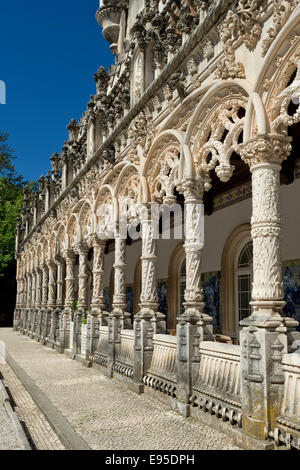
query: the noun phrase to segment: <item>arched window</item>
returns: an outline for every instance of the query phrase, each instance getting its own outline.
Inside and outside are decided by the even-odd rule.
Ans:
[[[236,275],[236,292],[237,314],[237,319],[238,325],[241,320],[251,315],[251,308],[250,303],[251,299],[253,276],[253,245],[252,241],[248,241],[243,247],[240,252],[237,260]]]
[[[186,286],[186,258],[184,257],[181,263],[180,272],[179,270],[178,288],[178,292],[179,296],[178,301],[178,310],[180,313],[180,315],[184,313],[184,297]]]

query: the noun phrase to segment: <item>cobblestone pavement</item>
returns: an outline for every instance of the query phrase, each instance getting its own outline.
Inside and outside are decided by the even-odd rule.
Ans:
[[[52,403],[68,421],[72,427],[92,449],[107,450],[191,450],[239,450],[232,443],[231,439],[207,426],[192,419],[186,419],[170,410],[168,406],[157,401],[145,394],[137,395],[127,389],[126,385],[114,379],[109,379],[94,369],[87,369],[77,362],[55,352],[30,339],[8,329],[0,329],[0,339],[6,343],[11,356],[35,382],[38,387],[44,392]]]
[[[38,450],[64,450],[64,447],[52,429],[42,413],[35,404],[31,397],[10,367],[6,364],[0,363],[0,371],[4,380],[4,384],[8,389],[13,401],[14,409],[20,422],[25,424],[25,432],[30,443],[33,449]]]
[[[6,411],[4,404],[0,400],[0,450],[20,450],[20,448],[16,434],[11,420]]]

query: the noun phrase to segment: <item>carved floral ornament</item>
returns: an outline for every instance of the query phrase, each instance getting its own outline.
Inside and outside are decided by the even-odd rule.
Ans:
[[[229,162],[233,152],[238,152],[239,144],[244,126],[244,121],[246,102],[245,98],[235,98],[233,97],[216,105],[209,114],[203,118],[204,126],[200,126],[200,129],[193,139],[194,143],[193,151],[197,173],[205,178],[209,178],[210,171],[214,169],[221,181],[226,182],[231,178],[235,167]]]
[[[215,77],[224,79],[233,78],[245,78],[244,66],[240,63],[236,63],[234,45],[237,39],[241,37],[246,46],[251,50],[255,48],[262,32],[262,27],[260,23],[262,10],[267,0],[239,0],[238,3],[229,10],[225,18],[218,27],[220,38],[223,44],[224,58],[219,65]]]
[[[151,198],[154,201],[159,202],[163,202],[166,204],[172,204],[176,202],[176,197],[174,193],[178,180],[178,173],[180,154],[180,145],[177,143],[170,143],[159,149],[157,157],[153,156],[152,161],[152,165],[150,169],[149,180],[149,186]]]
[[[280,165],[283,161],[287,159],[291,151],[292,147],[289,140],[279,135],[260,135],[239,146],[239,152],[244,162],[248,164],[251,168],[256,165],[267,163],[274,163]]]
[[[299,3],[299,0],[274,0],[273,23],[271,28],[267,32],[267,37],[263,41],[262,48],[263,52],[262,55],[265,56],[269,49],[275,39],[290,16],[292,12],[296,7]]]
[[[283,135],[287,135],[287,128],[300,122],[300,111],[299,107],[300,99],[300,48],[298,48],[294,58],[288,63],[288,69],[290,72],[290,76],[285,75],[285,81],[291,81],[292,71],[296,74],[290,85],[289,85],[278,94],[276,94],[277,98],[273,102],[269,110],[272,131]],[[291,109],[291,105],[294,105],[294,109]]]

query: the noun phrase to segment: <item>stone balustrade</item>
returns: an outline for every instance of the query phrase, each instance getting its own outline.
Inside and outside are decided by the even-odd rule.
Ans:
[[[121,341],[117,346],[116,344],[116,361],[124,364],[131,367],[133,366],[133,359],[134,351],[133,347],[134,337],[134,330],[129,330],[126,329],[122,330],[120,335]]]
[[[97,351],[93,356],[93,362],[94,362],[99,365],[105,366],[107,365],[108,351],[108,326],[101,326],[99,329],[99,341]]]
[[[144,384],[155,389],[173,396],[175,391],[176,377],[176,347],[177,341],[176,337],[162,334],[157,334],[153,336],[153,353],[150,368],[147,374],[144,378]]]
[[[282,364],[285,378],[284,391],[284,396],[281,411],[281,416],[277,420],[279,424],[290,428],[299,432],[299,438],[300,436],[300,354],[294,353],[292,354],[284,354]]]
[[[226,400],[230,403],[239,406],[240,400],[240,346],[205,341],[200,344],[200,353],[201,359],[199,368],[196,372],[194,387],[195,390],[206,393],[211,396],[219,396]]]

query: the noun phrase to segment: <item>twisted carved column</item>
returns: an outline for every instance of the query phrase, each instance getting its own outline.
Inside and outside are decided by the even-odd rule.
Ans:
[[[64,252],[64,256],[66,261],[66,290],[65,303],[65,307],[70,308],[72,308],[73,303],[75,294],[74,290],[75,284],[75,265],[76,257],[75,253],[71,250],[67,250]]]
[[[251,306],[253,310],[251,316],[241,322],[242,329],[240,339],[242,348],[241,361],[241,378],[244,433],[263,440],[276,425],[276,419],[280,412],[283,393],[284,376],[281,366],[282,355],[287,351],[288,334],[298,323],[293,320],[281,317],[281,312],[284,305],[283,298],[281,248],[281,222],[279,200],[281,163],[288,157],[291,147],[287,139],[276,135],[260,135],[240,146],[241,157],[250,167],[252,175],[252,181],[253,205],[251,222],[252,228],[251,234],[253,242],[253,286]]]
[[[32,274],[31,293],[31,307],[34,307],[35,305],[35,301],[36,283],[36,274],[34,269],[32,272]]]
[[[154,228],[152,224],[151,217],[150,206],[147,211],[143,211],[141,218],[142,242],[142,254],[141,258],[142,264],[142,281],[140,301],[140,310],[145,314],[147,313],[153,316],[157,310],[158,306],[157,284],[156,263],[157,257],[156,253],[157,247],[157,242],[154,237]]]
[[[105,245],[105,241],[99,240],[96,236],[92,238],[92,244],[94,252],[93,265],[93,285],[92,308],[95,309],[104,310],[105,306],[104,289],[104,259]]]
[[[48,268],[47,264],[43,264],[41,270],[42,268],[42,299],[41,304],[43,308],[46,308],[47,307],[48,295]]]
[[[87,246],[83,243],[78,245],[79,261],[79,276],[78,274],[79,282],[78,307],[85,310],[87,309],[87,290],[88,272],[87,255],[89,250]]]
[[[185,416],[189,416],[190,412],[190,406],[188,402],[189,397],[192,392],[193,367],[200,362],[199,345],[201,341],[208,340],[212,340],[212,319],[204,313],[204,299],[203,292],[201,288],[201,264],[204,245],[203,221],[204,215],[203,201],[204,185],[203,180],[193,179],[182,181],[179,190],[183,193],[185,202],[185,242],[184,246],[186,257],[186,288],[184,298],[184,313],[178,317],[177,336],[177,401],[178,411]]]
[[[48,264],[47,262],[49,275],[48,292],[48,299],[47,304],[48,308],[55,308],[56,306],[56,286],[57,268],[56,264],[54,260],[48,260]]]
[[[87,359],[96,351],[99,340],[99,330],[100,326],[107,325],[108,314],[105,310],[104,285],[104,266],[105,244],[105,240],[100,240],[96,234],[91,235],[91,243],[93,247],[93,292],[91,306],[92,310],[90,315],[88,317],[88,326],[87,349]]]
[[[71,250],[65,250],[63,255],[66,261],[66,280],[65,278],[66,286],[65,302],[64,304],[65,308],[63,312],[62,322],[61,326],[60,345],[61,351],[69,347],[70,343],[70,323],[72,320],[72,308],[75,297],[75,293],[74,289],[75,285],[75,270],[76,254]]]
[[[114,284],[113,307],[114,310],[124,311],[126,304],[126,276],[125,271],[126,269],[125,256],[126,240],[120,238],[118,233],[115,238],[115,252],[114,275]]]
[[[141,258],[142,264],[142,281],[140,303],[140,312],[135,316],[134,327],[134,365],[133,378],[134,382],[132,389],[138,393],[142,393],[144,389],[143,382],[143,378],[150,366],[153,349],[153,334],[160,333],[165,333],[166,325],[164,321],[165,317],[162,313],[157,312],[158,304],[157,288],[156,265],[156,253],[157,243],[155,237],[155,229],[152,223],[151,216],[151,208],[149,204],[146,211],[145,208],[140,215],[142,234],[142,254]]]
[[[57,272],[57,268],[56,264],[54,260],[50,259],[48,260],[49,278],[49,284],[47,309],[46,320],[46,326],[45,328],[47,333],[46,334],[49,340],[53,343],[55,339],[56,327],[56,315],[55,311],[56,305],[56,286]],[[50,322],[50,330],[48,334],[49,326]]]
[[[40,308],[41,304],[41,291],[42,287],[41,283],[42,279],[42,272],[41,268],[37,267],[35,270],[36,276],[36,280],[35,305],[36,308]]]
[[[64,305],[63,296],[63,287],[64,283],[63,276],[64,262],[63,258],[59,257],[56,261],[57,267],[57,289],[56,304],[58,308],[62,309]]]

